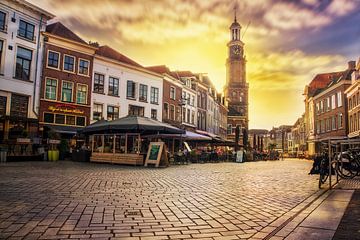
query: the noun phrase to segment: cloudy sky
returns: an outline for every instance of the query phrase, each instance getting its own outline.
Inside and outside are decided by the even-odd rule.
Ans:
[[[349,60],[357,60],[360,56],[360,0],[238,0],[238,19],[243,27],[243,38],[247,60],[247,78],[250,85],[250,128],[268,128],[284,124],[293,124],[304,111],[303,98],[302,94],[305,86],[317,73],[344,70]],[[27,0],[57,15],[56,19],[62,22],[87,41],[96,41],[103,45],[107,44],[145,66],[164,64],[174,70],[190,70],[194,72],[207,72],[219,91],[225,83],[225,63],[227,56],[226,44],[229,40],[229,32],[228,28],[233,20],[233,7],[236,1],[232,0]]]

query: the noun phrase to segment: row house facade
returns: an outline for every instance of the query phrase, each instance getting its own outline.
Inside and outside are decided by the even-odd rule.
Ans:
[[[305,128],[305,136],[307,143],[307,155],[310,157],[314,156],[316,152],[316,141],[315,136],[316,138],[315,127],[315,116],[316,118],[315,111],[314,98],[317,94],[328,86],[333,78],[338,78],[342,72],[335,72],[333,73],[327,73],[317,74],[308,85],[305,86],[304,94],[305,98],[304,100],[305,106],[305,114],[304,118]]]
[[[194,132],[196,131],[197,123],[197,118],[196,114],[197,106],[197,100],[196,81],[197,79],[195,75],[189,71],[175,71],[174,73],[177,78],[182,82],[182,126],[183,126],[185,130],[193,131]]]
[[[292,155],[292,156],[296,156],[303,155],[306,149],[307,144],[306,146],[305,129],[305,114],[303,114],[300,118],[299,117],[293,126],[292,126],[291,130],[288,134],[288,153]]]
[[[9,139],[19,137],[19,134],[31,133],[31,137],[37,136],[38,130],[39,103],[41,75],[42,59],[44,51],[44,40],[40,33],[46,29],[46,22],[55,16],[44,10],[25,1],[5,0],[0,2],[0,142]]]
[[[318,142],[330,139],[343,139],[347,137],[348,129],[347,123],[348,119],[347,108],[348,110],[348,105],[346,99],[345,91],[351,84],[351,75],[353,71],[353,64],[349,63],[348,69],[342,72],[337,73],[331,75],[331,80],[327,87],[321,91],[313,97],[314,101],[314,111],[315,140]]]
[[[94,59],[94,65],[93,78],[91,116],[92,122],[102,119],[109,120],[114,120],[128,115],[135,116],[141,116],[151,118],[162,122],[163,85],[163,76],[149,70],[108,46],[101,46],[96,51]]]
[[[142,116],[166,122],[183,129],[204,134],[217,135],[225,139],[227,135],[226,131],[228,110],[226,99],[218,93],[206,74],[195,74],[189,71],[171,71],[165,66],[145,67],[108,46],[100,46],[96,43],[87,43],[60,22],[47,25],[48,21],[55,16],[23,0],[4,0],[0,4],[0,141],[7,139],[12,131],[31,132],[38,137],[42,133],[45,138],[50,130],[72,137],[81,128],[102,119],[112,120],[129,115]]]
[[[182,119],[182,115],[181,115],[183,103],[182,100],[182,84],[180,80],[176,78],[176,75],[169,70],[169,68],[164,65],[160,65],[158,66],[151,66],[146,68],[150,70],[157,73],[163,75],[163,106],[162,121],[170,124],[179,128],[181,127]]]
[[[357,65],[353,68],[356,69],[352,72],[351,79],[351,85],[345,92],[347,97],[348,109],[348,124],[349,128],[348,135],[349,138],[358,138],[360,135],[360,87],[359,83],[360,79],[360,60],[359,58]],[[351,63],[355,65],[355,61]]]
[[[219,123],[218,124],[218,133],[217,133],[221,138],[226,139],[227,137],[227,118],[228,114],[227,103],[225,97],[220,93],[219,92],[217,97],[219,105],[218,118]]]
[[[48,130],[52,130],[71,136],[77,133],[75,132],[90,123],[91,97],[93,62],[93,56],[97,48],[88,44],[74,33],[59,22],[47,26],[46,30],[43,34],[45,41],[45,47],[42,76],[40,100],[40,111],[39,118],[40,128],[45,134]]]
[[[288,152],[288,140],[289,134],[291,131],[292,126],[288,125],[282,125],[278,127],[273,127],[272,130],[269,131],[269,138],[268,147],[271,143],[275,148],[273,149],[275,150],[286,153]]]
[[[203,74],[199,74],[198,76],[197,87],[197,129],[201,131],[206,131],[207,129],[207,102],[208,84],[208,80]]]

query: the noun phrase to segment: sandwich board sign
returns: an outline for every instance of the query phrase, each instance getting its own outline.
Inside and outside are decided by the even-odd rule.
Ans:
[[[163,165],[167,166],[168,165],[168,161],[166,151],[164,142],[150,142],[148,151],[145,162],[144,166],[146,166],[149,164],[153,164],[156,166],[154,167],[159,167],[160,164]]]

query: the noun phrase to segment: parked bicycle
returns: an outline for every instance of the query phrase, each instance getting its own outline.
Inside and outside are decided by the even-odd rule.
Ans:
[[[336,154],[334,158],[334,166],[337,172],[337,173],[341,178],[350,179],[356,176],[360,175],[360,153],[359,149],[351,149],[353,150],[348,150],[341,153]]]

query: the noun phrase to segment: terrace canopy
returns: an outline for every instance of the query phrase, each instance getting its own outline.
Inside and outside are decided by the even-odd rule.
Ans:
[[[152,119],[146,117],[132,116],[128,116],[111,121],[101,120],[94,123],[86,127],[81,132],[85,134],[106,133],[140,133],[141,135],[146,134],[181,134],[185,133],[185,131],[165,123]]]
[[[90,138],[92,154],[90,160],[94,162],[105,162],[138,165],[143,165],[143,161],[147,151],[147,143],[140,137],[148,134],[183,134],[185,131],[172,126],[168,124],[144,117],[134,116],[129,116],[111,121],[101,120],[94,123],[84,128],[81,132],[86,135],[90,135]]]

